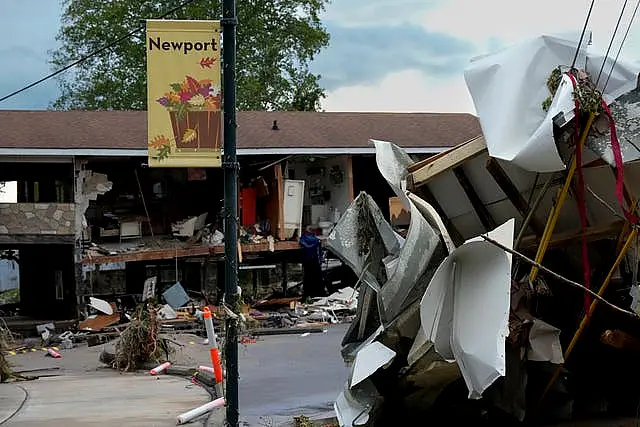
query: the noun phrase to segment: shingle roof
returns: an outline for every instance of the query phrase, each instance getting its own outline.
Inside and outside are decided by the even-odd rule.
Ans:
[[[274,112],[251,111],[238,113],[238,145],[239,149],[284,148],[359,148],[370,147],[369,138],[391,141],[405,148],[428,148],[451,147],[481,134],[479,122],[474,115],[463,113],[371,113],[325,112]],[[0,148],[95,149],[146,149],[147,130],[146,111],[28,111],[0,110]],[[280,130],[271,130],[275,120]]]

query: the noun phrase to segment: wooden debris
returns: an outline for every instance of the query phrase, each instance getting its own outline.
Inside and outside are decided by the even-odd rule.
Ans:
[[[292,302],[296,302],[302,299],[299,297],[291,297],[289,298],[275,298],[262,300],[253,305],[253,308],[278,307],[289,307]]]
[[[587,238],[587,242],[592,242],[607,239],[616,239],[622,228],[624,221],[617,221],[610,224],[601,226],[588,227],[585,232]],[[563,247],[574,244],[579,244],[582,234],[581,230],[574,231],[556,234],[549,243],[549,248]],[[535,249],[541,240],[536,235],[530,235],[523,238],[519,247],[525,250],[530,249]]]
[[[459,166],[465,162],[487,151],[486,143],[484,137],[481,136],[459,145],[410,167],[409,170],[413,185],[417,188],[423,186],[440,174]]]

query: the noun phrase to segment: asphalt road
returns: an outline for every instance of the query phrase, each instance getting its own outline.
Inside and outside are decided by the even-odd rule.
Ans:
[[[240,408],[241,418],[253,426],[259,417],[266,417],[276,421],[303,414],[313,417],[333,416],[333,403],[346,382],[348,371],[340,355],[340,343],[347,329],[347,324],[329,327],[327,332],[321,334],[272,336],[262,337],[259,342],[240,347],[240,397]]]

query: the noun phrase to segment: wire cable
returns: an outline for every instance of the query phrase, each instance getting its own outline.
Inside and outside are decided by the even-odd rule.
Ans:
[[[613,33],[608,47],[605,55],[597,78],[595,84],[597,86],[601,77],[603,71],[612,46],[614,41],[617,34],[618,29],[628,2],[628,0],[625,0],[624,2]]]
[[[133,35],[145,29],[145,25],[141,25],[115,40],[96,50],[51,73],[34,82],[23,87],[11,93],[0,98],[0,103],[21,93],[46,81],[80,64],[93,57],[98,55],[107,50],[119,44]],[[171,9],[155,19],[162,19],[183,8],[197,0],[186,0],[186,1]]]
[[[637,13],[640,6],[640,0],[638,0],[635,7],[627,28],[620,45],[611,68],[611,69],[603,86],[602,92],[604,93],[614,69],[623,48],[625,42],[632,26]]]
[[[579,41],[570,69],[574,69],[578,56],[586,31],[590,18],[595,2],[595,0],[592,0],[585,20]]]

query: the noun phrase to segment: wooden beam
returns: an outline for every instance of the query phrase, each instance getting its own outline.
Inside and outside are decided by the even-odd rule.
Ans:
[[[408,170],[409,173],[412,173],[418,170],[437,159],[447,155],[452,152],[456,150],[460,147],[473,141],[481,137],[482,136],[477,136],[479,137],[472,138],[468,140],[456,145],[452,147],[449,147],[440,152],[425,159],[409,165]]]
[[[616,238],[622,228],[625,221],[618,221],[606,225],[590,227],[586,229],[585,233],[587,238],[587,242],[591,242],[601,240],[612,238]],[[576,231],[573,231],[561,233],[553,237],[549,244],[549,248],[556,247],[563,247],[574,244],[580,244],[582,233],[581,229]],[[532,235],[523,237],[521,244],[521,248],[524,250],[532,250],[536,249],[540,241],[539,236]]]
[[[414,187],[417,188],[427,184],[431,180],[442,173],[459,166],[465,162],[487,151],[485,139],[481,137],[474,139],[455,147],[451,150],[425,160],[420,168],[411,173]]]
[[[115,263],[159,260],[190,257],[201,256],[205,256],[209,255],[209,247],[205,245],[200,245],[191,247],[177,248],[165,248],[159,249],[143,250],[136,252],[128,252],[109,255],[103,255],[91,257],[85,257],[82,262],[84,264],[96,264]]]
[[[501,189],[521,215],[523,219],[526,218],[531,208],[520,191],[512,181],[496,159],[490,157],[487,162],[486,167],[487,170]],[[533,216],[529,224],[537,236],[542,236],[545,227]]]
[[[186,258],[213,255],[224,255],[224,246],[195,245],[195,246],[180,248],[167,248],[148,250],[143,250],[136,252],[121,253],[112,255],[103,255],[92,257],[85,257],[82,262],[84,264],[99,264],[129,262],[150,261],[179,258]],[[243,255],[249,254],[270,253],[269,245],[266,241],[265,243],[243,244],[242,249]],[[298,250],[300,249],[298,241],[280,241],[275,243],[275,252]]]
[[[354,198],[354,187],[353,166],[352,157],[353,156],[349,155],[346,160],[347,164],[347,182],[349,198],[349,203],[353,202]]]
[[[418,191],[418,195],[420,196],[428,203],[433,207],[440,216],[453,241],[456,246],[461,245],[464,241],[462,236],[455,226],[448,217],[442,207],[432,193],[428,186],[422,186]]]
[[[487,232],[497,228],[495,221],[490,214],[473,187],[473,186],[463,169],[461,165],[457,167],[453,168],[453,172],[465,193],[475,212]]]
[[[284,196],[283,173],[281,164],[277,164],[275,167],[275,173],[278,209],[277,238],[281,241],[285,239],[284,220]]]

